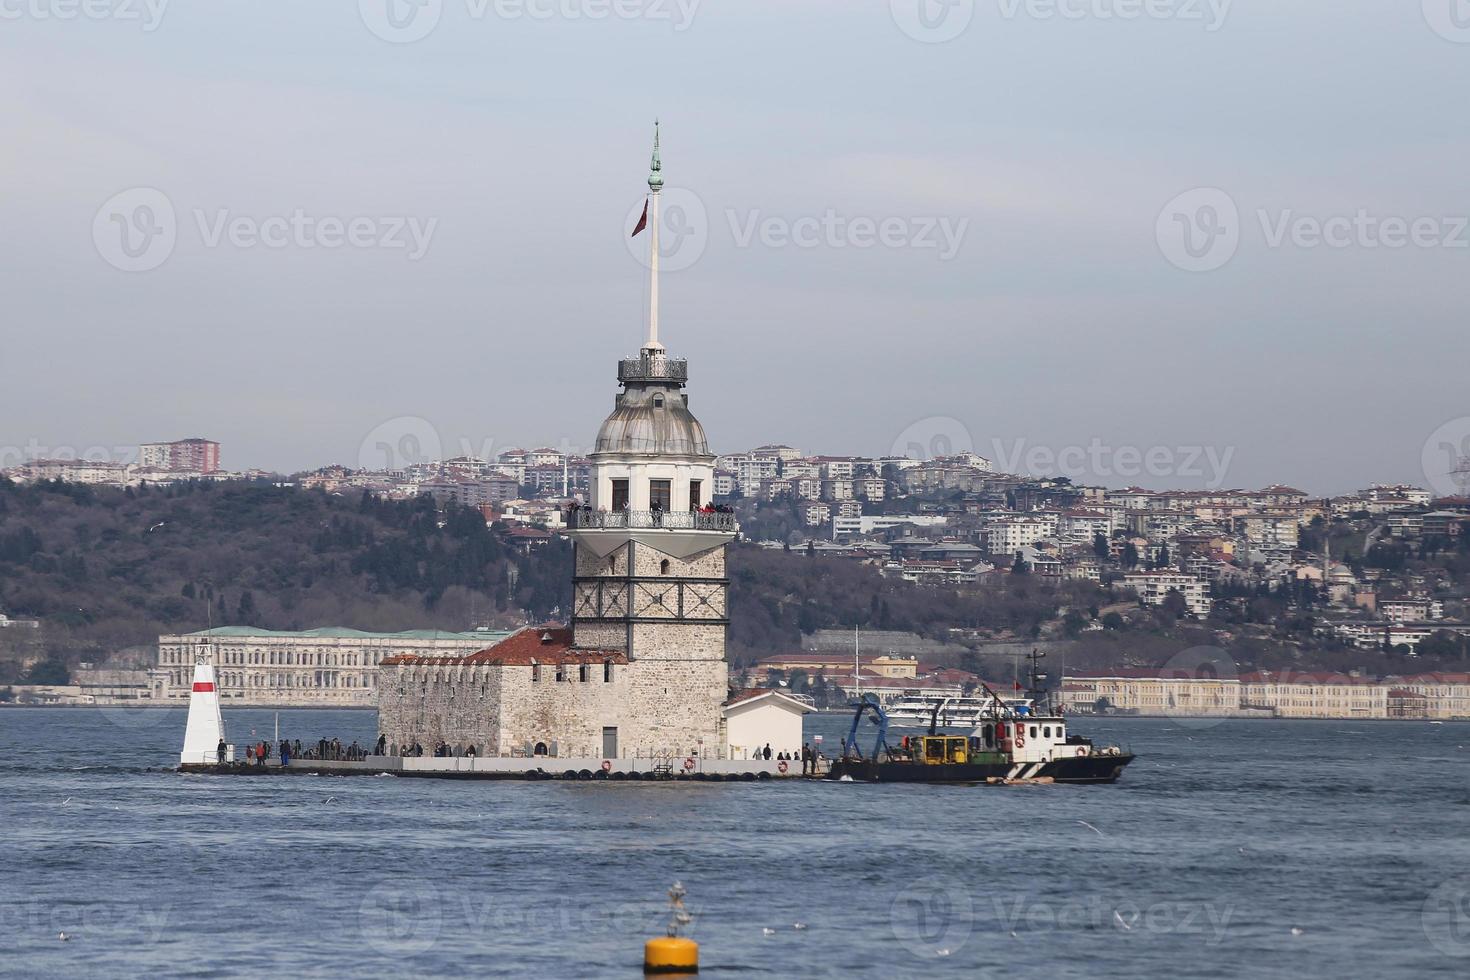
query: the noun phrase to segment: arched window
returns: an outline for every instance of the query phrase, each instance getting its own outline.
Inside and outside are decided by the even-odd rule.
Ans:
[[[660,574],[667,575],[669,571],[670,563],[666,558],[660,561]]]
[[[534,747],[533,754],[536,756],[543,756],[547,755],[547,745],[543,742],[537,742]]]
[[[659,393],[654,395],[653,400],[653,405],[655,409],[662,409],[664,406],[664,398],[663,394]]]

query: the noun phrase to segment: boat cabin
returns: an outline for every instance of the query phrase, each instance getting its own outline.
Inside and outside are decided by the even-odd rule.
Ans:
[[[1065,721],[1060,717],[1023,716],[981,723],[970,736],[936,734],[904,738],[904,742],[915,762],[927,765],[963,764],[982,761],[1047,762],[1055,759],[1088,755],[1091,751],[1091,741],[1077,736],[1068,736]]]

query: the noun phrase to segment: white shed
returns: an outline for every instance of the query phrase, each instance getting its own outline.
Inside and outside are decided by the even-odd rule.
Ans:
[[[779,691],[771,689],[749,689],[739,693],[722,705],[722,714],[726,721],[727,740],[733,758],[749,758],[755,752],[769,745],[773,755],[782,752],[799,756],[804,743],[803,717],[816,709]]]

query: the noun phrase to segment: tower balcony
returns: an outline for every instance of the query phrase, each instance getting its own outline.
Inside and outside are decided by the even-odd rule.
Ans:
[[[675,512],[622,510],[607,512],[579,509],[568,514],[568,525],[570,530],[655,530],[706,531],[733,533],[737,530],[736,515],[732,513],[714,512]]]
[[[618,378],[620,383],[635,382],[662,381],[683,384],[688,382],[688,373],[687,360],[662,357],[641,356],[633,358],[626,358],[619,361]]]

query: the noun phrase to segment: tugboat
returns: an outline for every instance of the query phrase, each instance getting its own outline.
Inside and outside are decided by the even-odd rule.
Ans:
[[[865,694],[855,712],[842,759],[835,760],[825,778],[846,781],[1010,784],[1015,782],[1114,783],[1135,755],[1117,746],[1097,746],[1090,739],[1069,733],[1067,723],[1060,712],[1052,710],[1049,696],[1037,686],[1043,676],[1035,668],[1040,654],[1033,654],[1031,704],[1008,703],[986,685],[991,705],[988,713],[969,735],[940,734],[938,727],[939,704],[934,706],[927,735],[903,737],[898,747],[887,744],[889,719],[875,695]],[[858,726],[867,713],[878,729],[872,752],[865,757],[857,744]]]

